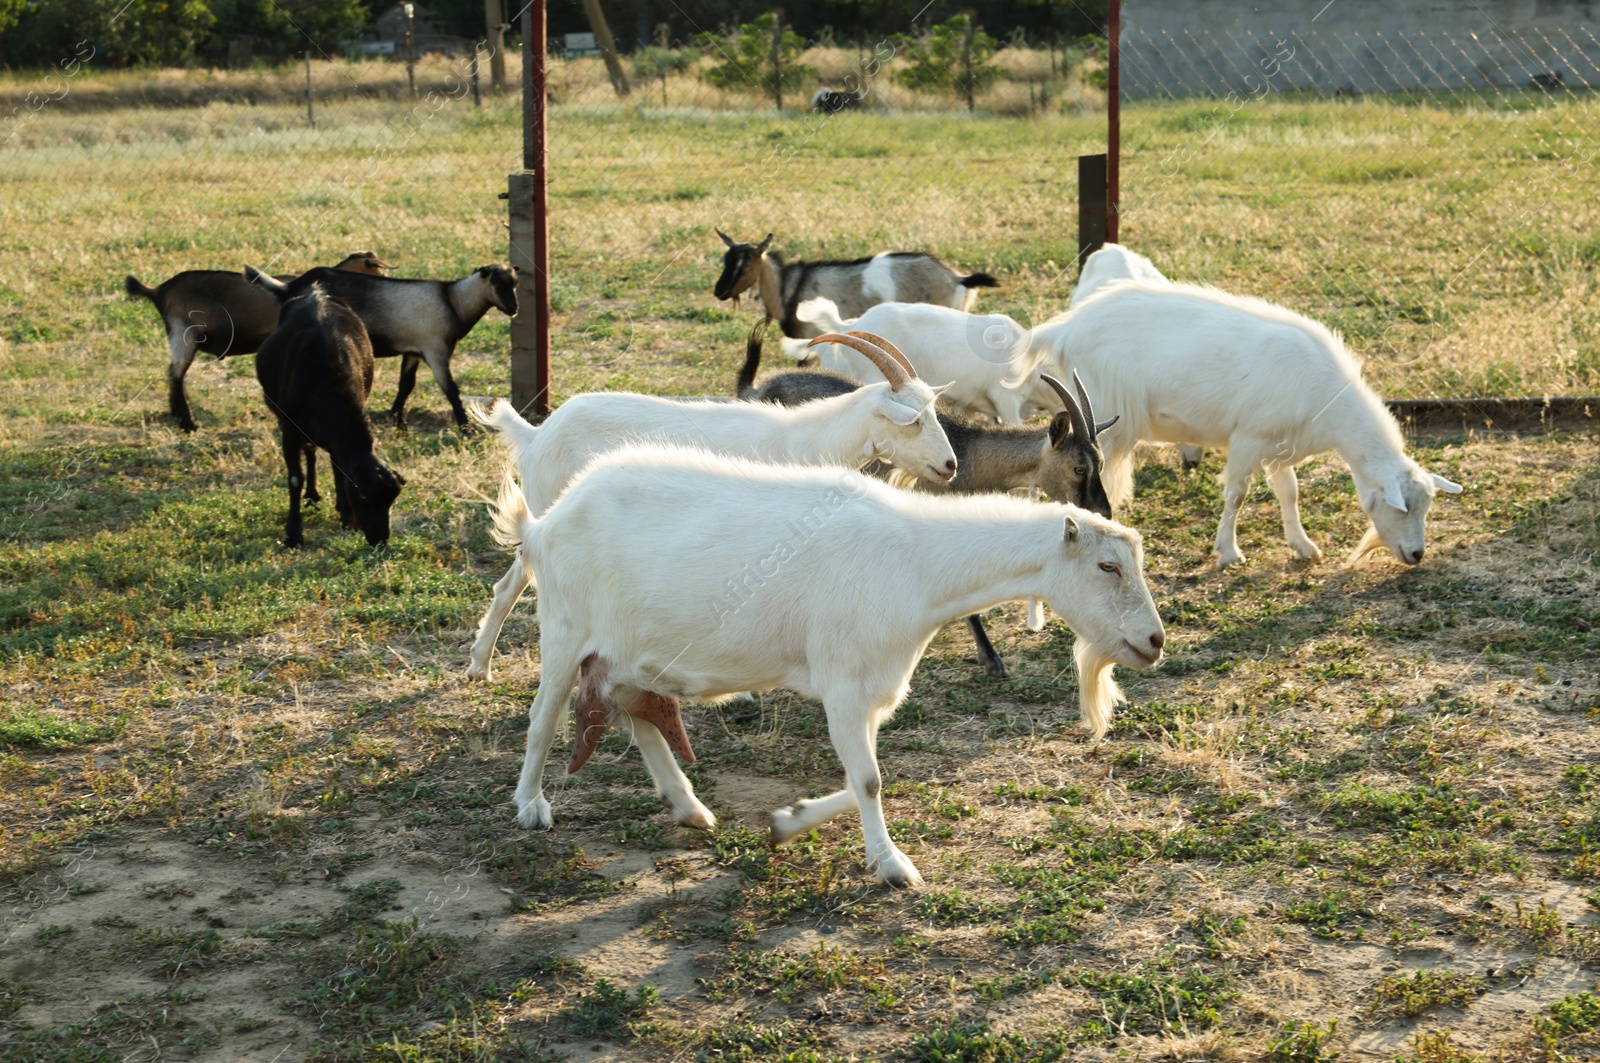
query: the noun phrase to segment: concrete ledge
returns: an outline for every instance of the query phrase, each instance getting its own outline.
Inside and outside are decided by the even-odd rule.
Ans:
[[[1600,397],[1549,397],[1545,398],[1480,398],[1391,400],[1385,403],[1406,431],[1486,430],[1501,431],[1556,430],[1580,430],[1600,428]]]

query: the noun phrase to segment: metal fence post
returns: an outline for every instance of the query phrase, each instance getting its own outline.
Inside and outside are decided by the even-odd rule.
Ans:
[[[518,313],[511,321],[511,402],[518,411],[533,419],[549,414],[550,387],[549,290],[546,111],[546,0],[533,0],[521,13],[523,51],[523,171],[508,176],[511,264],[518,269]]]
[[[1118,242],[1118,224],[1120,208],[1120,0],[1109,0],[1108,25],[1108,150],[1106,158],[1105,186],[1106,192],[1106,219],[1103,241]]]

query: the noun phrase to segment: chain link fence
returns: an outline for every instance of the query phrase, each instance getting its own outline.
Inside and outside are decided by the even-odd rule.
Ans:
[[[1387,395],[1575,394],[1600,386],[1600,301],[1594,298],[1600,219],[1594,196],[1600,47],[1585,24],[1556,31],[1386,34],[1317,27],[1249,30],[1161,18],[1130,3],[1124,51],[1121,239],[1173,277],[1279,301],[1343,330]],[[797,257],[853,257],[887,249],[929,250],[963,271],[987,270],[1003,282],[980,303],[1033,324],[1065,308],[1077,273],[1076,156],[1105,150],[1104,42],[1048,48],[989,35],[958,19],[929,33],[855,42],[791,40],[764,23],[639,49],[618,64],[627,90],[602,57],[552,55],[549,74],[550,186],[556,399],[591,386],[722,392],[753,310],[716,304],[710,293],[723,250],[714,228]],[[257,264],[288,273],[360,249],[374,250],[408,276],[452,276],[506,256],[504,177],[521,164],[519,56],[506,55],[509,90],[491,91],[486,56],[474,88],[475,52],[392,60],[328,61],[241,70],[112,71],[98,68],[91,41],[82,54],[53,59],[49,75],[10,75],[1,166],[9,192],[0,212],[20,245],[54,249],[34,266],[80,285],[86,262],[105,267],[93,288],[109,299],[126,271],[153,282],[181,269]],[[36,280],[13,269],[0,310],[12,341],[62,334],[76,322],[35,320],[23,295]],[[476,391],[504,391],[503,325],[473,336],[483,355]]]

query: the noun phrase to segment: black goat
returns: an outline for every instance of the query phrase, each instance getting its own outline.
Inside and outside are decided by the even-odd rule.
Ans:
[[[390,413],[396,427],[405,426],[405,403],[414,386],[418,366],[425,360],[450,405],[457,425],[466,426],[469,422],[449,365],[456,346],[493,305],[512,317],[517,313],[516,275],[509,267],[488,264],[456,281],[424,280],[360,276],[323,268],[315,269],[285,284],[247,265],[244,277],[276,294],[280,300],[295,298],[315,284],[350,306],[365,324],[375,358],[402,357],[399,387]]]
[[[959,493],[1005,492],[1020,487],[1039,488],[1055,501],[1072,504],[1110,518],[1113,510],[1100,478],[1103,456],[1096,437],[1117,419],[1096,425],[1087,393],[1074,373],[1077,399],[1054,377],[1042,377],[1059,395],[1065,408],[1045,427],[983,425],[938,409],[937,416],[955,454],[960,474],[946,484],[916,484],[920,489]],[[797,369],[774,373],[756,387],[766,321],[754,328],[747,343],[747,358],[736,379],[736,398],[772,402],[790,406],[852,391],[861,386],[855,381],[830,371]],[[1005,679],[1007,670],[977,614],[967,618],[981,661],[992,675]],[[866,471],[889,473],[869,467]]]
[[[386,542],[390,534],[390,509],[406,480],[380,462],[373,452],[374,438],[366,407],[375,369],[372,348],[363,322],[346,304],[313,285],[306,293],[283,304],[278,327],[261,346],[256,358],[256,372],[270,410],[277,416],[287,471],[290,503],[285,532],[285,547],[296,548],[304,545],[300,504],[303,485],[308,502],[319,501],[315,473],[315,448],[326,449],[335,475],[336,507],[344,527],[362,532],[372,546]]]
[[[185,377],[197,352],[203,352],[219,358],[254,353],[277,326],[279,302],[235,272],[214,270],[182,271],[157,287],[149,287],[130,274],[123,284],[129,296],[149,299],[162,317],[169,343],[169,411],[184,431],[193,433],[197,428],[186,398]],[[370,252],[355,252],[331,268],[380,276],[392,267]]]

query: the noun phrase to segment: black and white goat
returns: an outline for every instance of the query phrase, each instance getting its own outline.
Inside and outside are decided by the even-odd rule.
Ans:
[[[1111,519],[1112,508],[1100,479],[1104,459],[1095,437],[1115,423],[1116,418],[1097,424],[1084,386],[1074,373],[1077,397],[1051,376],[1042,378],[1058,395],[1064,407],[1046,427],[995,426],[977,423],[940,410],[936,413],[962,471],[957,479],[941,483],[918,481],[912,485],[930,491],[957,494],[1003,493],[1019,488],[1037,489],[1054,501],[1071,504]],[[827,370],[790,370],[772,374],[757,386],[765,322],[753,331],[747,343],[747,356],[736,382],[735,394],[737,398],[795,406],[853,391],[862,386],[853,379]],[[980,662],[996,678],[1008,678],[1006,665],[989,638],[979,614],[965,618],[977,648]],[[1036,628],[1042,624],[1042,616],[1030,615],[1030,624]]]
[[[365,277],[322,269],[313,270],[285,284],[247,265],[244,277],[271,290],[281,299],[296,297],[315,283],[347,304],[362,318],[371,340],[375,358],[402,357],[399,387],[390,413],[397,428],[405,425],[405,402],[414,387],[418,366],[426,361],[449,404],[459,427],[469,423],[449,364],[457,344],[493,306],[514,317],[517,311],[516,278],[513,270],[501,265],[485,265],[456,281]]]
[[[315,285],[283,305],[278,326],[257,351],[255,367],[269,409],[277,417],[288,478],[289,506],[284,542],[290,549],[304,545],[300,506],[303,488],[307,501],[317,502],[315,450],[319,447],[328,452],[335,476],[336,507],[345,528],[361,531],[372,545],[386,542],[390,534],[390,510],[405,480],[375,457],[373,434],[366,407],[374,372],[373,352],[362,320],[345,304]]]
[[[180,272],[157,287],[149,287],[130,274],[123,284],[129,296],[149,299],[161,316],[169,342],[168,388],[170,413],[186,433],[198,429],[186,398],[185,377],[198,351],[219,357],[254,353],[278,325],[279,302],[234,271],[193,270]],[[379,276],[394,268],[370,252],[355,252],[332,268]]]
[[[778,322],[785,336],[810,339],[826,331],[795,316],[800,302],[821,296],[832,300],[843,318],[854,318],[882,302],[923,302],[969,311],[980,287],[996,287],[998,282],[986,272],[961,276],[933,256],[918,252],[887,252],[856,260],[784,263],[779,254],[768,250],[774,235],[769,233],[759,244],[737,243],[719,229],[717,233],[727,246],[723,271],[713,290],[717,299],[735,301],[752,286],[757,287],[768,317]]]
[[[1098,741],[1121,694],[1112,676],[1113,665],[1147,669],[1160,660],[1166,636],[1144,577],[1139,533],[1078,508],[1000,496],[933,496],[900,491],[847,469],[765,464],[676,447],[632,446],[596,458],[543,516],[535,517],[508,475],[494,516],[496,534],[537,572],[541,682],[531,707],[525,756],[514,797],[521,826],[548,829],[554,818],[542,786],[546,759],[574,688],[580,688],[570,772],[577,769],[609,719],[630,728],[644,762],[680,824],[710,829],[716,822],[678,765],[660,723],[666,723],[684,760],[693,761],[678,713],[678,699],[715,702],[744,691],[788,688],[821,701],[847,784],[842,790],[775,811],[770,841],[783,843],[847,811],[859,808],[868,866],[880,880],[903,888],[921,885],[921,876],[886,831],[876,733],[906,695],[914,668],[936,632],[951,620],[1017,597],[1044,597],[1072,629],[1082,723]]]

